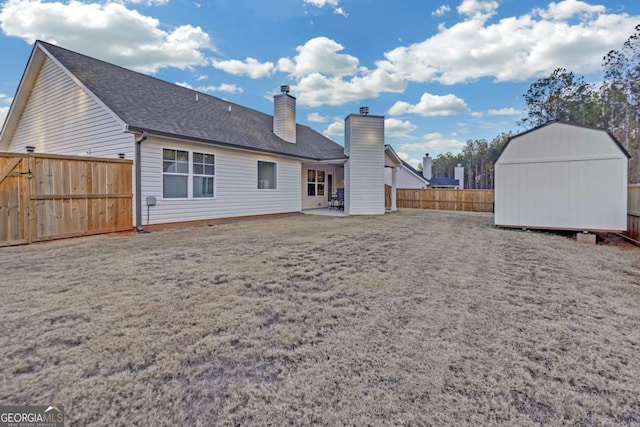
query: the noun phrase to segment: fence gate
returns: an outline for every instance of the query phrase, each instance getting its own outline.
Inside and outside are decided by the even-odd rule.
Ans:
[[[108,159],[40,154],[0,153],[0,247],[61,238],[128,230],[132,229],[132,160]]]
[[[29,174],[28,159],[26,155],[12,155],[10,156],[0,155],[0,246],[29,243],[28,226],[29,184]]]

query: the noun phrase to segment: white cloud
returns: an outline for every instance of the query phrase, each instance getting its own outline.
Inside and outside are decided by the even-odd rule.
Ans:
[[[432,12],[432,16],[436,16],[439,17],[443,16],[451,11],[451,9],[449,5],[445,4],[443,5],[442,5]]]
[[[254,79],[265,77],[273,73],[274,69],[274,64],[270,62],[261,63],[257,60],[249,57],[243,61],[235,60],[224,60],[222,61],[212,60],[211,63],[214,68],[220,69],[230,74],[237,75],[246,75]]]
[[[526,114],[526,110],[520,110],[510,107],[509,108],[495,109],[489,109],[487,114],[490,116],[508,116],[521,115]]]
[[[239,93],[243,93],[245,91],[241,88],[234,84],[229,84],[223,83],[218,86],[213,85],[193,87],[192,85],[186,82],[176,82],[175,84],[179,86],[183,87],[200,92],[206,93],[215,92]]]
[[[406,83],[382,70],[376,69],[372,70],[359,66],[359,60],[355,56],[340,53],[344,48],[341,44],[325,37],[316,37],[297,47],[298,55],[293,58],[280,58],[277,67],[279,71],[286,72],[293,78],[297,79],[297,84],[291,87],[301,105],[316,107],[324,105],[332,105],[337,106],[367,98],[374,98],[383,92],[403,92]]]
[[[422,159],[420,159],[412,157],[407,153],[399,151],[395,151],[399,158],[412,166],[413,167],[418,169],[418,165],[422,165]]]
[[[358,71],[359,63],[358,59],[352,55],[337,53],[345,49],[342,45],[326,37],[316,37],[308,41],[303,45],[296,48],[298,55],[293,58],[281,58],[278,62],[278,71],[286,72],[295,77],[300,77],[308,75],[312,73],[321,73],[339,76],[352,75]]]
[[[344,124],[344,120],[340,119],[335,119],[333,123],[329,125],[325,131],[322,133],[326,136],[330,138],[336,136],[334,137],[344,136],[345,127]]]
[[[443,153],[448,151],[455,152],[460,151],[465,146],[465,142],[456,139],[444,137],[441,133],[430,133],[423,136],[421,142],[407,143],[401,145],[399,150]]]
[[[212,92],[240,93],[243,93],[244,91],[242,88],[234,84],[229,84],[223,83],[218,86],[213,85],[205,86],[201,86],[197,87],[198,91],[207,93]]]
[[[9,111],[9,107],[0,107],[0,128],[1,128],[7,115]]]
[[[417,126],[409,121],[403,121],[393,118],[385,119],[384,125],[385,131],[385,136],[397,138],[406,139],[415,138],[410,133],[416,130]]]
[[[477,19],[484,20],[494,15],[497,10],[499,5],[497,1],[493,0],[463,0],[457,9],[458,13],[462,15],[465,15],[473,19]]]
[[[345,18],[349,16],[347,12],[341,7],[336,7],[335,9],[334,7],[333,13],[339,15],[344,16]]]
[[[400,151],[396,152],[396,153],[400,159],[405,161],[410,157],[409,154],[408,154],[404,152],[398,152]]]
[[[311,122],[320,123],[325,123],[328,119],[328,117],[320,115],[318,112],[312,112],[307,115],[307,120]]]
[[[182,69],[206,64],[206,58],[202,51],[207,49],[214,50],[209,37],[199,26],[183,25],[169,30],[156,19],[143,15],[136,11],[128,9],[122,4],[110,2],[103,4],[72,1],[67,3],[57,2],[45,2],[41,0],[8,0],[2,6],[0,13],[0,28],[4,35],[18,37],[30,43],[40,39],[141,72],[153,73],[163,67],[176,67]]]
[[[13,98],[8,96],[8,95],[1,93],[0,94],[0,103],[4,103],[9,104],[12,102]]]
[[[168,4],[170,0],[121,0],[115,2],[122,3],[126,3],[139,4],[143,3],[148,5],[151,6],[162,6]]]
[[[317,73],[311,74],[303,78],[290,89],[297,94],[298,102],[302,105],[317,107],[324,105],[338,106],[368,98],[377,98],[381,92],[404,92],[405,83],[391,75],[379,70],[370,71],[366,71],[347,80],[337,77],[330,77]]]
[[[321,8],[325,6],[332,6],[334,7],[338,5],[338,0],[304,0],[304,3],[310,4],[317,7]]]
[[[536,11],[543,19],[564,20],[577,16],[584,18],[588,18],[594,15],[601,14],[606,12],[606,7],[602,5],[591,5],[579,0],[565,0],[558,3],[550,3],[547,10],[541,9],[536,9]]]
[[[338,6],[339,2],[338,0],[303,0],[305,4],[309,4],[316,7],[321,8],[327,6],[332,8],[334,14],[342,15],[346,18],[348,15],[343,8]]]
[[[469,110],[464,100],[452,94],[448,94],[443,96],[423,93],[420,100],[417,104],[413,105],[403,101],[397,101],[389,110],[389,115],[414,114],[418,114],[425,117],[442,116],[448,116],[466,112]]]
[[[405,80],[419,82],[436,82],[451,84],[471,81],[485,77],[492,77],[497,81],[520,81],[545,75],[558,67],[566,67],[577,73],[587,73],[601,70],[601,57],[610,50],[619,48],[633,31],[640,17],[621,13],[610,13],[602,6],[595,6],[576,0],[564,0],[551,4],[545,9],[536,9],[520,16],[506,17],[490,23],[489,18],[495,14],[499,5],[497,1],[464,0],[457,9],[464,19],[450,27],[440,26],[438,33],[421,42],[406,46],[400,46],[385,53],[385,60],[377,62],[378,67]]]
[[[205,80],[209,77],[206,75],[199,75],[198,77],[197,75],[197,80],[200,81]]]

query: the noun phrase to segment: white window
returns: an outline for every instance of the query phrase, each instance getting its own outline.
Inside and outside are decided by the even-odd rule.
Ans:
[[[257,163],[257,189],[277,189],[277,165],[275,162],[259,161]]]
[[[215,165],[215,156],[211,154],[199,153],[193,152],[193,198],[214,198]]]
[[[163,151],[163,198],[214,198],[215,170],[215,156],[211,154],[194,152],[190,152],[185,150],[169,149],[165,148]]]
[[[325,171],[319,170],[307,170],[307,196],[325,196]]]
[[[163,149],[163,198],[188,198],[189,159],[189,152],[180,150],[170,149]]]

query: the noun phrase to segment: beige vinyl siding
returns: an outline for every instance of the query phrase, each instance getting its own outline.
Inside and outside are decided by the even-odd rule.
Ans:
[[[87,154],[96,157],[116,158],[119,153],[125,153],[127,158],[133,158],[134,136],[124,132],[123,125],[99,103],[93,99],[61,68],[51,58],[46,58],[36,80],[25,109],[19,122],[9,147],[9,151],[24,152],[26,145],[36,146],[36,152],[68,155]]]
[[[627,170],[627,158],[606,132],[559,123],[555,123],[512,139],[496,163],[495,208],[495,223],[499,225],[536,228],[552,228],[574,230],[626,230]]]
[[[301,211],[301,161],[225,148],[207,144],[196,144],[167,139],[151,137],[142,144],[142,188],[143,224],[147,222],[146,196],[157,196],[157,206],[150,208],[150,224],[156,224],[279,213],[296,212]],[[190,151],[190,161],[193,152],[207,153],[215,155],[215,192],[214,199],[163,199],[162,194],[162,148],[170,148]],[[277,163],[277,190],[257,190],[257,160]]]
[[[351,115],[347,119],[345,125],[346,132],[345,139],[345,145],[348,149],[349,160],[345,166],[345,211],[349,214],[363,215],[376,214],[384,214],[385,210],[384,189],[384,118],[375,116]]]

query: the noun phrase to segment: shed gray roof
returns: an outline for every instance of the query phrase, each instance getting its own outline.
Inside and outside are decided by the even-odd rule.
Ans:
[[[631,157],[629,153],[615,136],[612,132],[607,129],[594,126],[586,125],[574,122],[569,121],[557,120],[550,120],[550,121],[520,133],[512,136],[508,140],[503,146],[496,158],[496,162],[502,155],[511,141],[523,135],[533,132],[550,125],[558,123],[566,125],[584,128],[599,131],[606,132],[613,141],[627,158]]]
[[[212,143],[315,160],[344,159],[344,148],[307,126],[296,124],[297,140],[295,144],[284,141],[273,133],[273,116],[236,104],[102,61],[44,42],[38,41],[42,46],[92,92],[126,124],[131,131],[147,131],[151,134],[161,135],[201,142]]]

